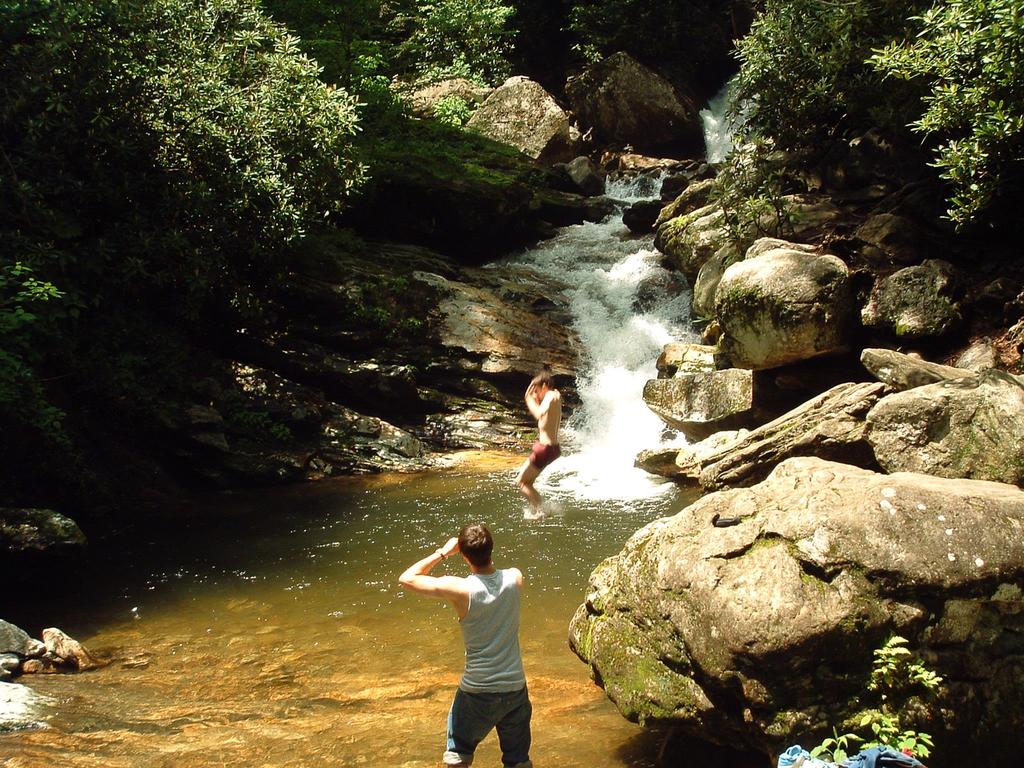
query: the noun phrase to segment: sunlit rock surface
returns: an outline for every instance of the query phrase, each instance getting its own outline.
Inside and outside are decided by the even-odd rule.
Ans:
[[[1018,640],[1024,628],[1024,491],[1009,485],[903,473],[889,476],[813,458],[784,461],[766,480],[752,488],[708,494],[673,517],[655,521],[636,533],[618,555],[603,562],[593,572],[587,597],[572,621],[569,641],[609,696],[629,720],[667,722],[696,737],[775,755],[789,743],[815,743],[870,704],[865,689],[873,652],[894,632],[909,638],[912,646],[945,680],[942,717],[920,726],[937,737],[937,753],[953,764],[959,758],[980,766],[1005,766],[1015,761],[1024,719],[1024,648]],[[712,527],[713,516],[740,519],[728,528]]]
[[[914,471],[951,478],[971,478],[1023,485],[1024,478],[1024,383],[1018,378],[1001,371],[987,371],[982,373],[919,387],[887,396],[878,402],[867,415],[869,429],[867,438],[880,465],[887,471]]]
[[[849,271],[843,262],[831,255],[819,256],[788,248],[778,248],[734,264],[725,270],[715,293],[715,314],[724,332],[719,345],[735,366],[756,369],[772,368],[844,350],[849,345],[854,309],[854,300]]]
[[[541,85],[525,77],[518,76],[511,78],[490,93],[468,121],[466,128],[518,149],[531,158],[549,162],[570,160],[576,153],[576,140],[568,115]]]

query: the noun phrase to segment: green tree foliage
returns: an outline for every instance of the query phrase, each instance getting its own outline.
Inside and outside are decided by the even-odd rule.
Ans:
[[[296,39],[261,13],[255,0],[7,0],[0,5],[0,223],[0,297],[5,329],[0,377],[4,382],[53,379],[100,388],[135,381],[129,368],[141,359],[154,373],[165,363],[152,348],[159,324],[199,335],[259,316],[267,288],[285,268],[285,249],[309,224],[340,208],[363,172],[351,149],[356,117],[354,101],[343,91],[322,84],[317,66],[298,51]],[[45,429],[53,425],[52,413],[20,387],[0,386],[0,414]]]
[[[889,84],[883,87],[882,76],[867,62],[873,50],[905,36],[909,27],[908,16],[923,6],[919,0],[765,0],[762,12],[755,21],[748,36],[738,42],[737,51],[741,64],[737,96],[749,102],[748,126],[773,139],[780,148],[790,150],[816,147],[845,130],[859,130],[873,125],[898,130],[911,120],[916,106],[916,89]]]
[[[694,82],[696,74],[706,72],[710,64],[713,70],[727,51],[733,30],[728,4],[707,0],[670,0],[654,3],[643,0],[578,0],[572,6],[568,26],[577,37],[577,50],[587,59],[593,61],[619,51],[626,51],[640,61],[656,63],[659,67],[675,70],[682,78]],[[722,82],[714,76],[708,90],[713,93]]]
[[[972,221],[1002,193],[1019,204],[1024,167],[1024,11],[1019,0],[950,0],[935,5],[916,20],[920,31],[909,41],[893,42],[871,60],[880,71],[895,77],[926,83],[925,111],[913,124],[914,129],[938,141],[935,164],[952,186],[949,215],[959,226]]]
[[[499,0],[435,0],[431,2],[416,2],[407,15],[396,17],[393,27],[407,29],[407,35],[398,48],[398,56],[404,71],[420,82],[433,82],[452,77],[463,77],[487,84],[501,83],[510,73],[509,59],[514,33],[510,20],[514,13],[512,6]]]

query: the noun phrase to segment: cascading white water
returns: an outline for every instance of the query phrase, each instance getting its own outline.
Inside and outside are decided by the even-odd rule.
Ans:
[[[655,496],[672,488],[632,465],[638,451],[666,444],[666,425],[642,402],[644,382],[657,376],[655,362],[666,342],[697,339],[689,323],[690,290],[661,265],[651,237],[635,238],[623,224],[620,212],[602,222],[566,227],[554,238],[521,255],[517,260],[553,276],[570,286],[571,310],[582,350],[577,386],[582,405],[564,426],[565,453],[541,477],[537,484],[542,494],[557,499],[561,493],[584,499],[625,501]],[[657,196],[661,178],[641,177],[609,183],[608,196],[624,203]]]
[[[745,111],[742,106],[736,110],[734,103],[734,80],[729,80],[710,101],[708,107],[699,111],[703,126],[707,162],[712,163],[720,163],[725,161],[734,149],[736,135],[743,125],[745,118]]]

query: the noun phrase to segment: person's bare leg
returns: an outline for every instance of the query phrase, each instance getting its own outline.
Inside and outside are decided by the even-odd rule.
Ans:
[[[527,460],[521,468],[516,480],[516,483],[522,494],[526,497],[532,508],[532,513],[528,515],[528,519],[538,519],[544,516],[541,510],[542,498],[536,490],[534,486],[534,482],[540,470],[528,460]]]

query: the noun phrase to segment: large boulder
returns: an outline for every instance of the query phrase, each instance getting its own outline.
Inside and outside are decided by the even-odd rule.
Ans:
[[[861,319],[865,327],[890,333],[900,339],[917,339],[942,337],[962,324],[963,316],[960,304],[963,296],[961,281],[954,267],[946,261],[931,259],[919,265],[905,268],[877,281],[867,304],[861,311]]]
[[[715,314],[722,328],[721,348],[735,366],[756,369],[766,369],[841,351],[847,347],[854,313],[854,298],[848,269],[842,261],[831,255],[816,255],[789,248],[777,248],[750,259],[729,266],[719,282],[715,295]]]
[[[753,371],[733,368],[720,371],[680,374],[670,379],[652,379],[644,385],[643,398],[648,407],[670,426],[680,431],[690,440],[700,440],[719,430],[748,426],[755,412]]]
[[[690,98],[680,95],[669,82],[625,53],[620,51],[566,81],[565,93],[582,127],[592,129],[595,139],[608,144],[629,145],[641,150],[680,145],[696,145],[701,140],[702,130],[697,108]]]
[[[741,439],[729,442],[714,452],[706,452],[700,456],[698,479],[703,488],[716,490],[730,487],[747,486],[763,480],[776,465],[789,458],[800,456],[815,456],[860,466],[875,467],[874,457],[868,442],[866,416],[884,394],[884,386],[879,383],[845,383],[836,386],[748,433]]]
[[[430,318],[431,326],[437,330],[440,346],[463,353],[465,368],[492,374],[515,373],[529,377],[546,366],[556,375],[566,375],[574,372],[576,364],[575,337],[563,315],[537,311],[543,304],[567,306],[567,301],[563,295],[567,287],[554,279],[546,278],[535,271],[511,267],[481,270],[465,270],[465,280],[458,280],[427,272],[414,272],[414,280],[429,285],[437,294],[437,305]]]
[[[915,471],[950,478],[970,478],[1024,485],[1024,382],[1005,372],[991,370],[965,377],[914,388],[887,396],[877,403],[868,414],[868,438],[880,466],[890,472]]]
[[[792,743],[811,744],[852,722],[854,728],[865,710],[878,704],[867,687],[874,649],[896,632],[944,678],[939,717],[917,727],[936,736],[936,751],[948,765],[1007,766],[1019,759],[1019,735],[1024,725],[1024,568],[1024,492],[1009,485],[908,474],[884,475],[811,457],[787,460],[758,486],[707,495],[674,516],[652,522],[629,539],[621,553],[601,563],[592,574],[586,600],[570,622],[570,646],[591,668],[595,679],[627,718],[639,722],[672,724],[683,735],[774,756]],[[723,529],[711,521],[739,522]]]
[[[474,113],[466,125],[468,129],[518,149],[532,159],[547,162],[566,162],[576,156],[576,140],[568,115],[542,86],[525,77],[518,76],[511,78],[493,91]]]

